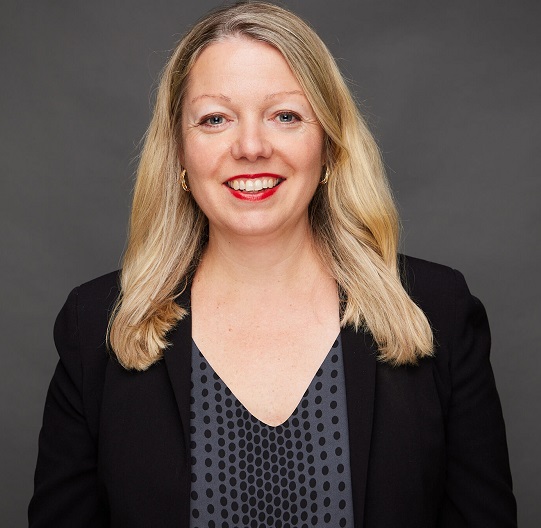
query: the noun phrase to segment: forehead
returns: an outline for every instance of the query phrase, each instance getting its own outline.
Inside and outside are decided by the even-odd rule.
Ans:
[[[263,92],[272,93],[278,91],[304,93],[298,81],[281,52],[269,44],[249,38],[236,36],[226,38],[208,45],[197,58],[188,76],[187,97],[187,102],[207,91],[218,91],[225,95],[227,91],[232,94],[259,95]]]

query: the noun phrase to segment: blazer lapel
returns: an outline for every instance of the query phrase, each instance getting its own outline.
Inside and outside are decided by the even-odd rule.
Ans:
[[[192,333],[191,316],[188,310],[188,315],[178,323],[168,336],[170,346],[165,350],[164,355],[165,362],[173,389],[180,416],[185,444],[188,456],[190,441],[190,399],[191,377]],[[182,306],[190,308],[190,290],[189,284],[177,301]]]
[[[373,417],[375,390],[376,367],[377,349],[370,334],[362,331],[356,332],[353,328],[348,326],[341,331],[345,376],[348,422],[354,515],[354,528],[362,528],[364,524],[364,512]]]

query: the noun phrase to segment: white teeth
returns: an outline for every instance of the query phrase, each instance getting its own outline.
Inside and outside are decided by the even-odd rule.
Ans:
[[[248,179],[246,180],[238,179],[227,182],[228,186],[235,190],[239,190],[249,192],[257,192],[263,189],[269,189],[274,187],[280,183],[281,179],[277,178],[258,178],[254,179]]]

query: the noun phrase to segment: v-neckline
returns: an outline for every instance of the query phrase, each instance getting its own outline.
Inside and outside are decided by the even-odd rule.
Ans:
[[[298,413],[303,401],[316,382],[317,378],[321,376],[324,368],[328,362],[333,350],[338,349],[342,353],[342,348],[340,344],[340,333],[331,346],[303,394],[294,409],[284,421],[276,425],[272,425],[265,422],[256,416],[247,408],[215,370],[192,338],[192,363],[195,357],[203,361],[215,380],[220,382],[224,388],[224,392],[229,392],[231,398],[239,404],[240,408],[246,411],[252,419],[256,421],[261,426],[274,430],[280,427],[287,427],[291,419]]]
[[[352,472],[355,526],[361,528],[364,515],[369,458],[373,425],[374,406],[376,387],[377,356],[378,352],[376,343],[368,331],[356,331],[352,326],[345,326],[340,332],[347,407],[348,425],[350,444],[350,461]],[[181,422],[184,447],[189,461],[190,451],[190,366],[192,355],[191,317],[189,313],[171,332],[170,339],[171,345],[164,353],[164,360],[171,383]],[[178,305],[189,309],[191,283],[189,282],[177,300]],[[185,523],[189,523],[189,501],[180,501],[188,506],[182,509],[181,515]],[[189,496],[189,479],[184,480],[186,496]]]

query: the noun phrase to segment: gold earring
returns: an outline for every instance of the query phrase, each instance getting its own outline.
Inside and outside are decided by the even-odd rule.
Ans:
[[[324,185],[328,182],[330,174],[330,171],[328,166],[326,166],[325,174],[323,179],[319,182],[321,184],[319,185]]]
[[[186,192],[190,192],[190,190],[185,180],[185,177],[187,173],[186,169],[184,169],[181,171],[180,178],[182,189]]]

